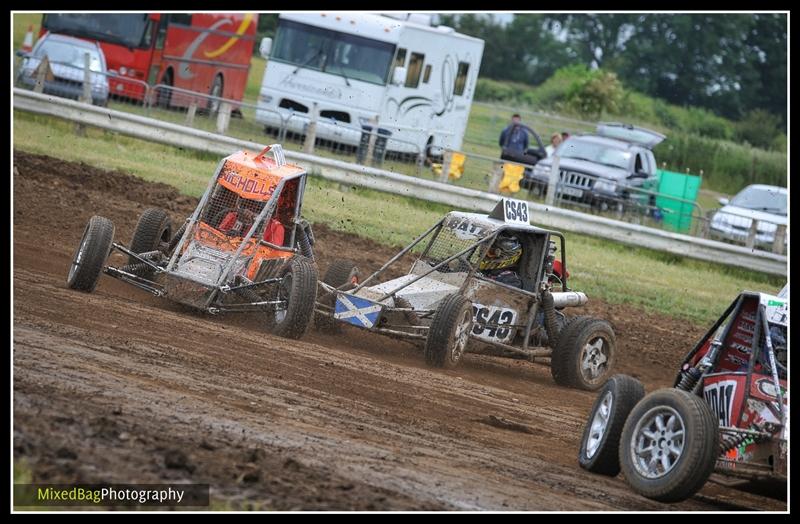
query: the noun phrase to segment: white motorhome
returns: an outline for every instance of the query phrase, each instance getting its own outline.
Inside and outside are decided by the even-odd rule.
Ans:
[[[388,15],[334,12],[330,13],[280,14],[274,42],[268,39],[262,40],[261,53],[268,61],[260,90],[256,120],[265,125],[266,132],[273,132],[285,124],[289,132],[304,134],[315,104],[318,111],[317,138],[351,146],[358,146],[364,124],[387,130],[392,133],[386,149],[396,152],[440,156],[442,148],[460,149],[477,81],[484,44],[482,40],[457,33],[452,28],[430,25],[430,15]]]

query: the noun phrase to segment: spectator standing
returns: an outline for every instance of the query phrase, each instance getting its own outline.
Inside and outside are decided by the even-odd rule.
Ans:
[[[521,122],[521,118],[519,114],[513,114],[511,123],[501,132],[499,143],[504,153],[508,152],[512,154],[525,155],[529,145],[529,139],[527,131]]]

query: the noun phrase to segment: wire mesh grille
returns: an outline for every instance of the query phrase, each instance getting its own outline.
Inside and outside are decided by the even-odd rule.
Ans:
[[[443,226],[439,232],[434,238],[426,251],[420,260],[433,266],[451,257],[475,244],[480,238],[466,236],[456,229]],[[463,255],[444,265],[437,270],[442,273],[465,272],[476,266],[480,258],[481,245],[477,245],[474,249],[468,251]]]
[[[218,183],[201,214],[201,221],[230,237],[245,237],[267,203],[263,201],[246,199]],[[264,220],[258,226],[255,233],[256,237],[260,236],[264,229]]]

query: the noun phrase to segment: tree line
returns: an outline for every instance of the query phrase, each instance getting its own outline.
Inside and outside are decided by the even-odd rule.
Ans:
[[[787,101],[787,16],[783,14],[517,14],[505,25],[491,15],[459,14],[440,15],[439,22],[485,41],[480,77],[539,85],[563,67],[578,64],[613,72],[629,88],[674,104],[704,107],[723,117],[740,120],[756,109],[776,116],[782,127],[786,125]]]

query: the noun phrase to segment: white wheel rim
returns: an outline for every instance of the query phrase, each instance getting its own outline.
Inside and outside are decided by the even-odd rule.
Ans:
[[[456,328],[454,339],[455,345],[453,351],[453,359],[457,361],[460,359],[463,354],[466,347],[469,336],[469,332],[471,328],[471,321],[472,319],[471,308],[467,308],[462,316],[461,320]]]
[[[87,232],[85,232],[80,245],[70,268],[69,275],[70,281],[74,276],[74,275],[81,263],[85,249],[86,244],[88,240],[88,236]]]
[[[613,395],[611,391],[608,391],[598,407],[591,422],[589,434],[585,448],[586,457],[590,459],[596,454],[605,433],[608,425],[613,404]]]
[[[606,374],[611,350],[610,345],[601,335],[588,341],[584,346],[581,352],[580,365],[581,374],[591,383]]]
[[[657,479],[669,473],[679,461],[683,453],[685,441],[685,424],[679,413],[674,409],[668,406],[658,406],[651,409],[642,416],[635,427],[629,446],[629,452],[636,472],[643,477],[649,479]]]

